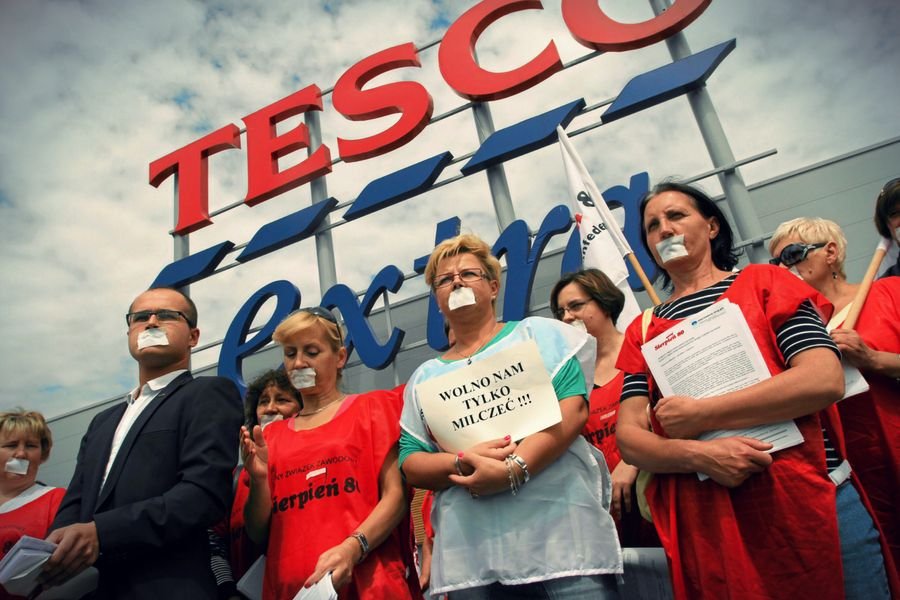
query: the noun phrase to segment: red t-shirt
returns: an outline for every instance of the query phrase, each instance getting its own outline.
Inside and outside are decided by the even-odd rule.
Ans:
[[[44,488],[38,485],[36,491],[34,487],[22,493],[26,494],[43,491],[42,495],[18,507],[18,498],[9,501],[4,505],[0,507],[0,560],[10,550],[21,537],[26,535],[41,539],[45,538],[59,506],[65,494],[65,489],[61,488]],[[10,595],[0,585],[0,599],[4,600],[23,597]]]
[[[613,379],[603,386],[595,387],[591,392],[589,399],[589,418],[581,433],[587,441],[599,449],[603,454],[610,472],[614,470],[621,459],[615,436],[619,404],[624,378],[624,373],[620,371]]]
[[[291,600],[312,572],[322,552],[339,544],[365,520],[379,501],[378,476],[388,452],[397,445],[399,438],[399,418],[403,398],[394,391],[375,391],[346,398],[339,412],[331,421],[312,430],[296,431],[289,428],[290,420],[273,423],[266,428],[265,435],[269,451],[269,482],[272,505],[263,595],[266,600]],[[373,550],[363,562],[355,566],[351,582],[339,591],[339,598],[403,599],[419,597],[416,573],[412,567],[408,533],[409,523],[400,525],[385,542]]]
[[[900,382],[893,378],[863,370],[863,374],[870,387],[869,391],[844,400],[837,404],[845,436],[847,455],[853,470],[869,499],[895,564],[900,566],[900,512],[896,506],[900,495]],[[900,354],[900,277],[893,276],[874,281],[863,307],[855,329],[867,345],[874,350]]]
[[[743,597],[780,598],[814,597],[819,600],[843,598],[843,578],[837,522],[835,488],[826,472],[822,431],[818,414],[794,419],[806,442],[773,454],[773,462],[764,472],[754,475],[732,490],[709,479],[701,482],[695,474],[657,474],[647,489],[647,497],[659,537],[671,562],[673,592],[678,599]],[[776,342],[775,331],[790,318],[807,298],[830,314],[831,304],[811,287],[782,269],[766,265],[751,265],[743,270],[722,296],[739,306],[773,376],[786,368]],[[630,325],[616,366],[627,373],[649,372],[640,350],[642,335],[640,318]],[[651,339],[679,322],[653,317],[646,339]],[[654,430],[662,430],[651,412]],[[648,377],[652,398],[654,381]]]

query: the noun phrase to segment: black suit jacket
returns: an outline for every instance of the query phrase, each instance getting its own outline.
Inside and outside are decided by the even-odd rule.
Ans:
[[[51,529],[81,522],[95,521],[100,544],[100,557],[97,564],[101,577],[96,598],[161,599],[167,600],[216,598],[216,586],[210,570],[207,528],[227,514],[232,496],[232,472],[237,460],[237,438],[242,419],[241,397],[232,381],[219,377],[202,377],[195,379],[186,372],[162,389],[138,417],[122,443],[105,484],[101,486],[115,431],[127,405],[123,403],[96,414],[81,442],[76,469]]]

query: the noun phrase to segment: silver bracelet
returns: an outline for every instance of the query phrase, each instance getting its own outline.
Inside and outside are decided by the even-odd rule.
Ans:
[[[459,476],[464,476],[461,465],[461,462],[458,453],[455,457],[454,465],[456,471]]]
[[[521,457],[515,454],[510,454],[508,458],[521,468],[523,472],[524,478],[522,485],[529,482],[530,478],[530,474],[526,463]]]

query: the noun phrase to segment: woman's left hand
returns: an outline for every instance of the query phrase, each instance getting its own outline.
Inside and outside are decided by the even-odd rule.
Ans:
[[[465,452],[460,454],[459,461],[475,471],[469,475],[463,476],[452,474],[448,477],[454,484],[468,489],[473,496],[496,494],[510,489],[508,472],[505,460],[500,460],[483,456],[478,454]]]
[[[702,402],[697,398],[675,395],[662,398],[657,404],[654,410],[656,418],[662,426],[668,438],[687,439],[693,439],[708,428],[702,424]]]
[[[834,329],[831,333],[831,337],[835,342],[843,357],[847,359],[851,364],[859,368],[871,369],[874,357],[874,352],[865,343],[855,330],[841,329]]]
[[[304,588],[309,588],[315,584],[324,576],[331,572],[332,583],[335,590],[339,590],[350,582],[353,569],[361,553],[361,549],[356,539],[349,537],[341,543],[327,550],[320,555],[314,571],[304,583]]]

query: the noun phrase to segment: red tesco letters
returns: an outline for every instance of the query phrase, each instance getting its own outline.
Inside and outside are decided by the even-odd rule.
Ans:
[[[380,74],[404,67],[421,67],[415,45],[408,43],[385,49],[361,60],[343,74],[334,86],[332,101],[336,110],[350,120],[368,120],[400,112],[400,119],[381,133],[359,139],[338,138],[338,153],[345,162],[359,161],[390,152],[414,139],[430,123],[434,104],[428,90],[418,82],[394,82],[363,90],[365,85]],[[551,40],[538,55],[514,70],[498,73],[481,69],[473,55],[479,36],[492,24],[509,13],[530,9],[542,9],[541,0],[483,0],[461,15],[448,29],[439,47],[438,62],[443,79],[461,96],[476,101],[495,100],[515,95],[545,80],[563,67],[555,45]],[[252,206],[331,172],[331,155],[328,146],[319,146],[308,157],[283,171],[278,168],[278,159],[310,145],[308,128],[302,123],[277,136],[276,125],[289,117],[323,108],[320,88],[313,84],[246,116],[248,188],[244,203]],[[562,0],[562,17],[573,36],[585,46],[610,52],[638,49],[663,39],[686,27],[706,9],[712,0],[678,0],[665,12],[643,23],[625,24],[609,19],[595,0]],[[223,150],[241,147],[238,127],[228,125],[150,163],[149,184],[157,187],[174,172],[179,172],[178,221],[173,233],[183,235],[209,225],[207,157]]]

